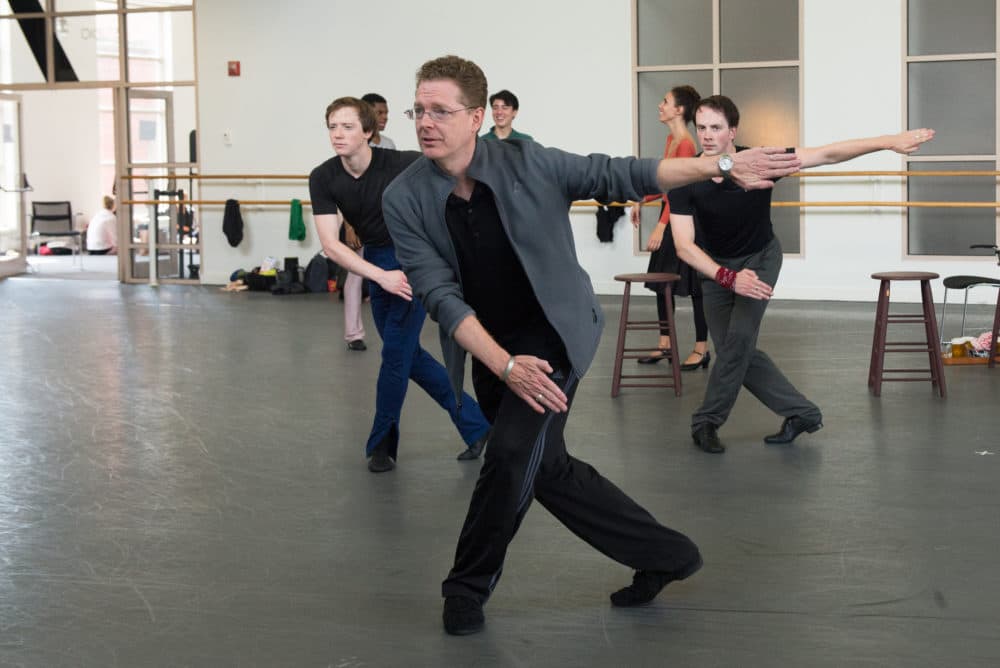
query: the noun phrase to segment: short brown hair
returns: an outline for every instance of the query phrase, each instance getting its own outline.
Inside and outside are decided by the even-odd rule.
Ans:
[[[425,81],[429,81],[446,79],[454,81],[460,90],[463,103],[468,107],[485,108],[487,103],[487,80],[481,68],[473,62],[453,55],[449,55],[428,61],[419,68],[416,75],[416,82],[418,86]]]
[[[327,106],[324,118],[324,123],[328,123],[331,114],[343,108],[353,108],[357,111],[363,132],[368,133],[374,132],[377,125],[377,120],[375,111],[372,105],[361,99],[347,96],[336,99]]]
[[[722,95],[714,95],[702,99],[697,105],[697,109],[706,108],[711,109],[723,115],[727,121],[727,125],[731,128],[737,128],[739,124],[740,116],[738,109],[731,99]]]
[[[115,206],[115,202],[114,198],[106,195],[103,198],[103,204],[104,208],[108,210],[112,210]]]

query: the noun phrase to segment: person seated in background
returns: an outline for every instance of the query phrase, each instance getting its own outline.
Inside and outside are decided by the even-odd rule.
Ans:
[[[89,255],[98,255],[117,254],[117,221],[115,213],[115,198],[108,196],[103,196],[103,209],[94,215],[86,227],[86,245]]]

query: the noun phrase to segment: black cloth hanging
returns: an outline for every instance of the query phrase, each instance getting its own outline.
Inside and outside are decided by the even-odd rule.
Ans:
[[[239,203],[235,198],[226,200],[223,223],[223,231],[228,241],[232,247],[237,247],[243,238],[243,230],[244,224],[240,210]]]
[[[618,219],[624,215],[625,209],[619,206],[610,207],[606,205],[598,205],[596,213],[597,221],[597,237],[602,242],[612,242],[614,224]]]

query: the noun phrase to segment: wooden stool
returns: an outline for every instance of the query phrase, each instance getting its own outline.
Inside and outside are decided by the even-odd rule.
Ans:
[[[616,350],[611,393],[611,397],[617,397],[621,387],[650,388],[674,388],[675,396],[681,396],[681,380],[675,335],[672,293],[672,284],[680,279],[679,275],[671,273],[636,273],[616,275],[614,279],[625,283]],[[634,359],[645,355],[635,354],[641,352],[645,354],[651,347],[633,348],[625,348],[626,332],[630,330],[648,331],[653,330],[659,331],[665,325],[671,342],[670,374],[622,374],[623,358]],[[663,295],[666,307],[666,321],[655,320],[635,321],[628,320],[631,286],[633,282],[643,283],[664,284]],[[660,382],[647,382],[650,380],[657,380]],[[646,382],[634,382],[641,380]]]
[[[871,274],[872,278],[880,281],[872,348],[868,384],[875,396],[880,396],[882,383],[893,381],[929,381],[939,390],[941,398],[947,396],[943,366],[934,310],[934,303],[929,284],[930,280],[937,279],[940,275],[930,272],[882,272]],[[889,314],[890,285],[892,281],[921,281],[922,314]],[[929,377],[924,375],[928,369],[884,369],[885,354],[897,352],[927,352],[929,360]],[[911,324],[923,323],[925,331],[925,341],[907,342],[886,342],[887,330],[890,323]],[[916,377],[887,377],[886,374],[921,374]]]

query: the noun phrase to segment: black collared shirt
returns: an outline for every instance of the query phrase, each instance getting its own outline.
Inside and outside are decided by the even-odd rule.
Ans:
[[[530,354],[547,360],[554,366],[568,364],[565,348],[559,336],[547,319],[536,297],[530,282],[502,224],[492,191],[477,181],[471,199],[467,201],[453,194],[448,197],[446,208],[446,222],[457,254],[464,299],[476,312],[476,316],[493,338],[511,354]]]

